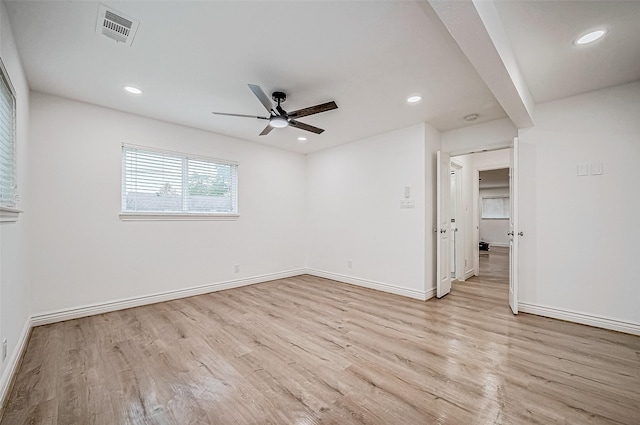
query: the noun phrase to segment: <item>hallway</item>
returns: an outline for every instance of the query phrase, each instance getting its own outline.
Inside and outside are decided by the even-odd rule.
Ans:
[[[509,248],[505,247],[496,247],[492,246],[489,251],[480,251],[479,275],[470,279],[470,281],[474,281],[474,279],[479,279],[483,281],[488,281],[498,283],[503,283],[508,285],[509,267]]]

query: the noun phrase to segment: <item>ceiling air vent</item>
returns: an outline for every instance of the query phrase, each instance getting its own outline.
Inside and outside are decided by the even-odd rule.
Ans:
[[[123,43],[128,46],[131,46],[139,25],[139,22],[132,19],[121,13],[100,4],[96,26],[96,33],[101,34],[119,43]]]

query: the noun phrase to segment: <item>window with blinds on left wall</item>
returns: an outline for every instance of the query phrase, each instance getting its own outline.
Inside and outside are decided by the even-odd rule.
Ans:
[[[17,182],[16,159],[16,95],[3,62],[0,59],[0,175],[0,221],[16,221],[20,212],[16,207],[18,197]]]
[[[201,157],[180,153],[124,144],[122,148],[122,200],[121,219],[181,220],[196,219],[234,219],[238,217],[238,193],[237,162]]]

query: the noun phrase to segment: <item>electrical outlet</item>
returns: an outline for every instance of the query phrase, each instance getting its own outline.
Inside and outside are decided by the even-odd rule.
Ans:
[[[239,264],[235,264],[234,267],[234,273],[238,273],[240,272],[240,268]]]
[[[352,260],[347,260],[347,266],[348,268],[352,268]]]
[[[7,340],[5,337],[2,342],[2,359],[3,361],[6,359],[7,353]]]

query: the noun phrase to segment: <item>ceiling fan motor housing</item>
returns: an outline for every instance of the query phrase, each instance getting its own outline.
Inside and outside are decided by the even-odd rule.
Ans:
[[[286,100],[286,95],[284,92],[278,91],[276,91],[272,93],[272,99],[277,102],[280,103],[285,102]]]

